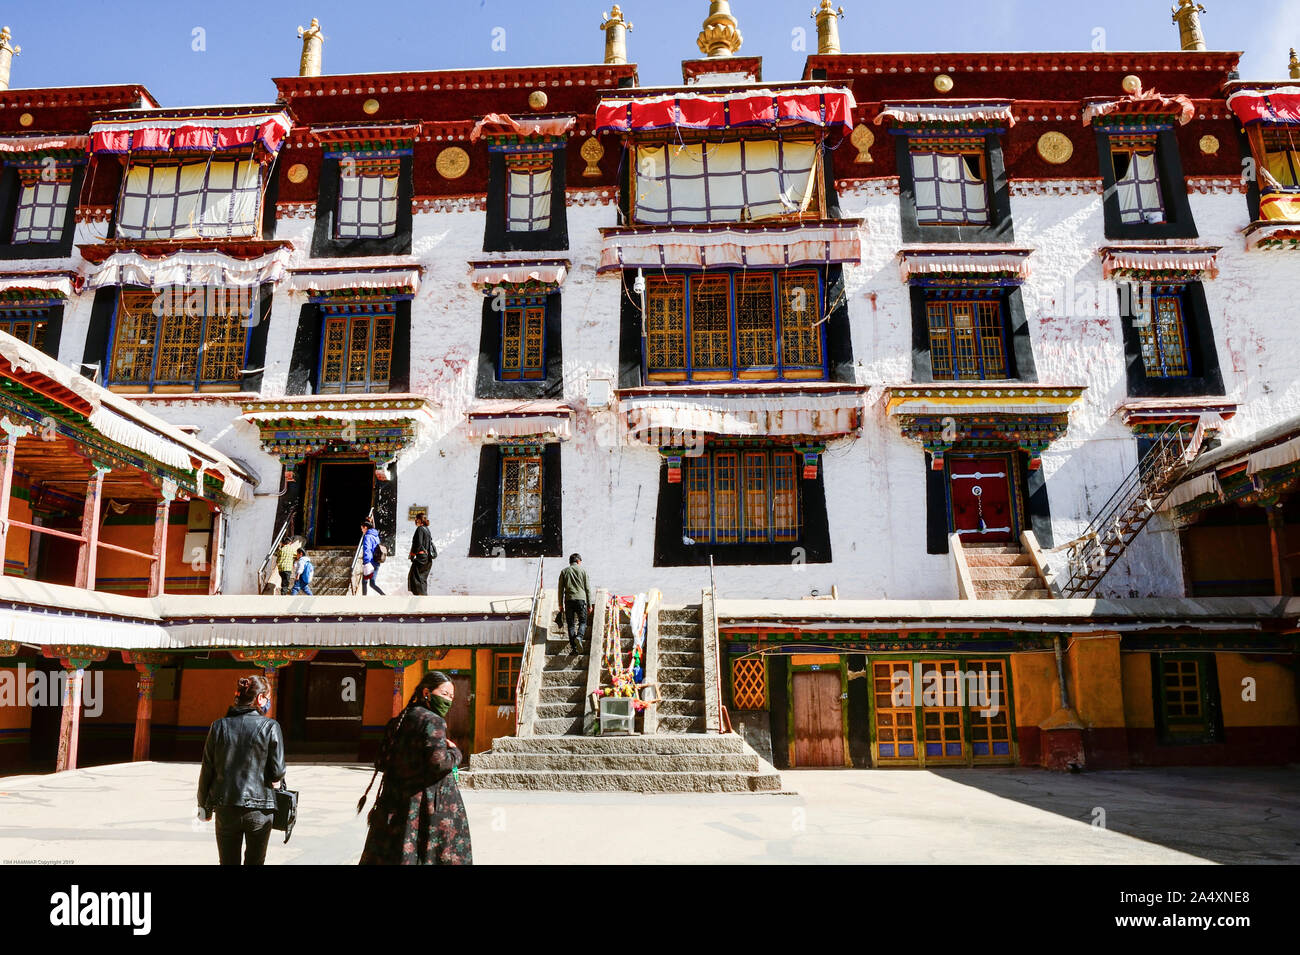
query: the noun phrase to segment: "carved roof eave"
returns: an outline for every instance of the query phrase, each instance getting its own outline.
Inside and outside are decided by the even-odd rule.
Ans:
[[[998,72],[1065,73],[1075,72],[1084,75],[1099,72],[1129,73],[1136,72],[1161,72],[1168,73],[1199,72],[1222,73],[1225,80],[1238,66],[1242,53],[1219,51],[1196,52],[1161,50],[1142,52],[1115,52],[1067,51],[942,53],[936,52],[818,54],[807,56],[804,77],[809,80],[816,71],[824,71],[830,80],[856,76],[892,75],[905,73],[930,74],[949,73],[958,76],[964,73],[994,74]]]
[[[1209,429],[1217,429],[1223,421],[1231,419],[1237,412],[1240,403],[1235,400],[1207,398],[1169,398],[1165,399],[1131,399],[1119,405],[1116,412],[1125,426],[1137,430],[1160,429],[1172,424],[1195,424],[1203,421]]]
[[[1300,250],[1300,221],[1271,220],[1260,220],[1242,229],[1248,251]]]
[[[513,90],[516,84],[526,84],[531,88],[542,89],[570,86],[589,86],[596,89],[618,86],[621,79],[637,79],[636,64],[591,64],[583,65],[487,68],[408,72],[393,72],[282,77],[273,79],[279,93],[288,100],[328,95],[367,95],[424,92],[451,92],[471,90]]]
[[[892,417],[917,416],[962,416],[996,414],[1066,414],[1080,399],[1088,386],[1052,386],[1029,383],[937,382],[932,384],[885,386],[883,394],[888,414]]]
[[[414,422],[432,419],[435,410],[431,401],[425,396],[410,394],[386,395],[322,395],[294,397],[248,402],[242,407],[242,417],[262,428],[277,421],[294,420],[336,421],[362,423],[369,421],[386,423],[396,420],[408,420]]]

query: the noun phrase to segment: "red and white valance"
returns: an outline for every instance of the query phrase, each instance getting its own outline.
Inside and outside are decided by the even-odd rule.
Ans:
[[[888,119],[899,125],[962,125],[998,123],[1009,127],[1015,124],[1011,103],[1007,102],[991,103],[885,103],[873,122],[878,126]]]
[[[834,437],[856,432],[861,425],[864,389],[848,389],[828,394],[800,393],[742,395],[698,394],[665,395],[661,393],[642,395],[619,395],[618,409],[630,437],[656,446],[673,446],[682,443],[684,433],[742,436],[789,436]]]
[[[30,153],[54,150],[86,150],[90,140],[88,135],[70,135],[64,136],[44,134],[25,136],[10,136],[0,137],[0,153]]]
[[[136,252],[114,252],[87,273],[86,285],[90,288],[121,285],[139,285],[155,288],[170,286],[206,286],[247,287],[279,282],[284,276],[291,252],[290,248],[279,248],[253,259],[238,259],[215,252],[177,252],[159,257],[148,257]]]
[[[1273,89],[1242,89],[1228,96],[1227,103],[1243,125],[1258,123],[1270,125],[1300,125],[1300,86],[1287,86]]]
[[[556,288],[563,284],[567,276],[570,263],[568,259],[543,261],[476,261],[469,263],[470,283],[475,289],[486,290],[505,285],[524,285],[535,283]]]
[[[1180,94],[1168,97],[1154,91],[1143,91],[1135,95],[1112,100],[1096,99],[1086,102],[1082,117],[1083,126],[1091,125],[1095,119],[1116,116],[1135,116],[1168,118],[1184,126],[1195,116],[1195,105],[1187,96]]]
[[[272,155],[277,153],[292,124],[287,112],[280,110],[227,116],[201,114],[182,117],[147,116],[136,110],[127,116],[105,118],[93,123],[90,132],[90,152],[97,154],[119,154],[139,152],[191,151],[215,151],[235,149],[260,144]]]
[[[505,114],[490,113],[476,122],[470,134],[470,141],[475,142],[485,135],[506,135],[526,137],[540,136],[545,137],[557,137],[566,135],[576,124],[576,116],[525,117],[518,119]]]
[[[856,104],[850,90],[843,88],[815,87],[788,91],[766,89],[714,94],[669,93],[657,96],[625,97],[608,97],[601,102],[596,111],[596,132],[636,132],[670,128],[725,129],[734,127],[808,125],[826,128],[838,127],[846,130],[852,127],[852,111]]]
[[[289,288],[291,292],[313,293],[346,290],[399,290],[404,294],[414,295],[418,293],[422,268],[407,263],[393,264],[378,263],[371,261],[363,268],[358,268],[354,262],[345,266],[300,268],[290,269]]]
[[[1000,248],[987,250],[974,248],[904,249],[899,254],[901,279],[905,283],[942,275],[1009,276],[1023,282],[1029,277],[1028,259],[1033,250],[1025,248]]]
[[[1178,248],[1157,246],[1145,248],[1115,247],[1104,248],[1100,250],[1103,261],[1103,274],[1106,279],[1146,274],[1176,272],[1191,278],[1199,277],[1214,278],[1218,277],[1217,258],[1218,248]]]
[[[477,403],[467,414],[470,437],[491,441],[504,438],[538,438],[542,440],[566,440],[573,436],[573,409],[562,402],[530,401],[489,401]]]
[[[75,288],[72,273],[38,273],[5,272],[0,274],[0,291],[28,291],[54,293],[64,298],[71,296]]]
[[[1206,473],[1198,475],[1176,486],[1166,499],[1161,506],[1161,510],[1173,510],[1206,495],[1213,495],[1216,500],[1222,499],[1222,490],[1217,474],[1213,469]]]
[[[640,268],[658,269],[665,268],[696,270],[723,268],[781,268],[839,263],[858,263],[861,259],[859,220],[845,220],[844,224],[793,225],[758,229],[730,228],[672,229],[661,230],[602,228],[604,239],[598,272]]]

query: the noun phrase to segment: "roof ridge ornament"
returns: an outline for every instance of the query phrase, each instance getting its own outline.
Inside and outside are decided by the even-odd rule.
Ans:
[[[729,0],[711,0],[709,14],[697,39],[698,48],[708,58],[718,58],[734,56],[741,48],[743,40],[736,17],[731,12]]]
[[[599,27],[606,34],[604,64],[621,65],[628,63],[627,55],[626,34],[633,29],[633,24],[625,20],[623,13],[619,5],[614,4],[609,13],[602,13],[602,22]]]
[[[21,48],[13,43],[10,27],[6,25],[0,31],[0,91],[9,89],[11,67],[13,57],[21,53]]]
[[[322,67],[323,34],[318,19],[313,17],[308,27],[298,27],[297,35],[303,41],[299,75],[304,77],[321,75]]]
[[[842,6],[836,10],[832,9],[831,0],[821,0],[819,8],[813,11],[810,16],[815,20],[818,37],[818,55],[837,55],[842,52],[841,48],[837,20],[844,17],[844,10]]]
[[[1300,56],[1298,56],[1296,48],[1292,47],[1289,52],[1290,52],[1289,68],[1290,78],[1295,79],[1300,79]]]
[[[1200,14],[1206,12],[1206,8],[1194,0],[1179,0],[1179,4],[1172,10],[1172,21],[1179,26],[1181,47],[1185,51],[1203,52],[1207,50],[1206,39],[1200,23]]]

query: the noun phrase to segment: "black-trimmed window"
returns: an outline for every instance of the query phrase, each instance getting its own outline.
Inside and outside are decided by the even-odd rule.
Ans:
[[[333,238],[339,240],[392,238],[397,232],[401,160],[396,157],[369,159],[348,157],[340,160],[338,205]]]
[[[484,297],[480,335],[479,357],[475,387],[476,397],[521,399],[561,396],[563,389],[561,294],[557,290],[501,287],[490,291]]]
[[[553,159],[549,154],[528,154],[518,160],[507,154],[508,182],[506,204],[506,228],[508,232],[522,232],[526,233],[545,232],[550,229],[552,197]]]
[[[1263,168],[1276,185],[1269,183],[1273,188],[1288,191],[1300,191],[1300,133],[1293,127],[1265,127],[1260,129],[1259,134],[1263,155]]]
[[[1036,365],[1020,288],[1016,286],[968,286],[949,288],[914,285],[911,290],[913,321],[913,380],[917,382],[975,380],[1016,380],[1032,382],[1037,380]]]
[[[895,133],[895,156],[900,179],[900,208],[903,242],[1006,242],[1014,239],[1009,184],[999,130],[947,134],[913,128]]]
[[[566,193],[566,150],[561,143],[509,143],[489,145],[489,155],[484,252],[564,250],[569,246],[567,224]]]
[[[258,233],[262,219],[263,167],[255,160],[231,157],[203,160],[130,161],[124,177],[115,223],[115,237],[126,239],[157,240],[203,237],[207,238],[252,237]]]
[[[84,174],[84,162],[51,155],[33,155],[5,162],[0,168],[0,259],[43,258],[60,258],[71,254],[75,228],[75,202]]]
[[[733,544],[764,542],[798,541],[801,528],[801,514],[799,497],[800,461],[793,449],[729,448],[709,451],[682,461],[683,504],[682,515],[683,536],[695,543]]]
[[[493,684],[492,701],[493,705],[515,705],[518,683],[522,662],[522,654],[509,652],[493,652]]]
[[[372,306],[358,306],[346,307],[324,306],[317,394],[366,393],[384,393],[389,391],[394,343],[394,330],[396,322],[395,302],[387,302]]]
[[[1132,239],[1196,238],[1198,234],[1193,220],[1175,131],[1159,123],[1138,123],[1130,126],[1096,127],[1100,171],[1103,179],[1103,206],[1106,237]]]
[[[55,178],[47,178],[38,174],[20,177],[20,187],[12,237],[13,244],[47,244],[60,242],[63,234],[67,209],[72,195],[72,168],[63,167],[54,169]]]
[[[248,333],[258,306],[258,294],[239,289],[199,289],[190,294],[182,290],[141,291],[123,290],[118,297],[109,343],[107,385],[119,390],[137,392],[237,391],[243,379],[249,341]]]
[[[389,150],[331,150],[323,154],[320,171],[316,215],[311,252],[312,257],[399,255],[410,254],[412,245],[413,153],[409,147]]]
[[[541,448],[531,449],[508,449],[500,457],[500,483],[498,515],[498,535],[504,538],[519,539],[540,539],[542,535],[543,487],[544,462]]]
[[[562,509],[560,444],[519,441],[485,446],[481,449],[469,553],[471,557],[519,557],[560,556],[562,543]]]
[[[498,379],[502,381],[544,380],[546,373],[545,346],[546,316],[545,299],[535,302],[520,301],[508,303],[501,311],[501,345],[498,357]]]
[[[1219,742],[1222,738],[1216,661],[1214,653],[1153,653],[1151,657],[1155,714],[1160,742],[1167,744]]]
[[[774,272],[756,271],[650,276],[646,278],[645,375],[650,381],[823,380],[827,377],[826,323],[823,319],[822,275],[815,269]]]
[[[1123,329],[1129,397],[1164,397],[1221,395],[1225,393],[1205,292],[1200,281],[1174,284],[1156,284],[1126,283],[1119,286],[1120,313]]]
[[[0,331],[10,335],[40,350],[45,351],[47,333],[49,325],[49,307],[28,308],[0,306]]]

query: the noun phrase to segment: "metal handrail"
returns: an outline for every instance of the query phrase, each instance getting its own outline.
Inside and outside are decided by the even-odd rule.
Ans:
[[[348,596],[359,594],[361,587],[361,557],[365,539],[364,534],[355,547],[353,558],[349,566],[349,583]],[[366,518],[374,523],[374,508],[372,506]]]
[[[522,724],[524,705],[529,686],[529,677],[534,641],[534,629],[538,624],[536,617],[540,602],[544,578],[543,574],[544,558],[539,558],[538,572],[532,596],[528,628],[525,635],[515,696],[515,736],[519,735]]]
[[[711,553],[709,562],[710,582],[710,596],[713,608],[711,633],[710,637],[711,645],[710,651],[713,657],[714,666],[716,699],[718,703],[718,733],[727,733],[730,728],[730,720],[723,701],[723,683],[720,648],[720,637],[718,624],[717,605],[718,600],[714,561]]]
[[[290,508],[286,517],[273,539],[273,543],[261,566],[259,574],[258,590],[260,594],[262,586],[270,579],[268,575],[271,564],[277,560],[279,551],[288,536],[296,512],[294,508]]]
[[[1105,503],[1082,535],[1057,550],[1066,550],[1070,575],[1061,589],[1063,596],[1086,597],[1097,587],[1109,568],[1106,562],[1108,546],[1116,542],[1125,543],[1118,519],[1143,499],[1148,512],[1137,529],[1141,528],[1164,500],[1199,452],[1204,438],[1204,423],[1189,431],[1185,423],[1173,422],[1158,437],[1153,445]],[[1095,577],[1090,575],[1095,563],[1101,571]]]

